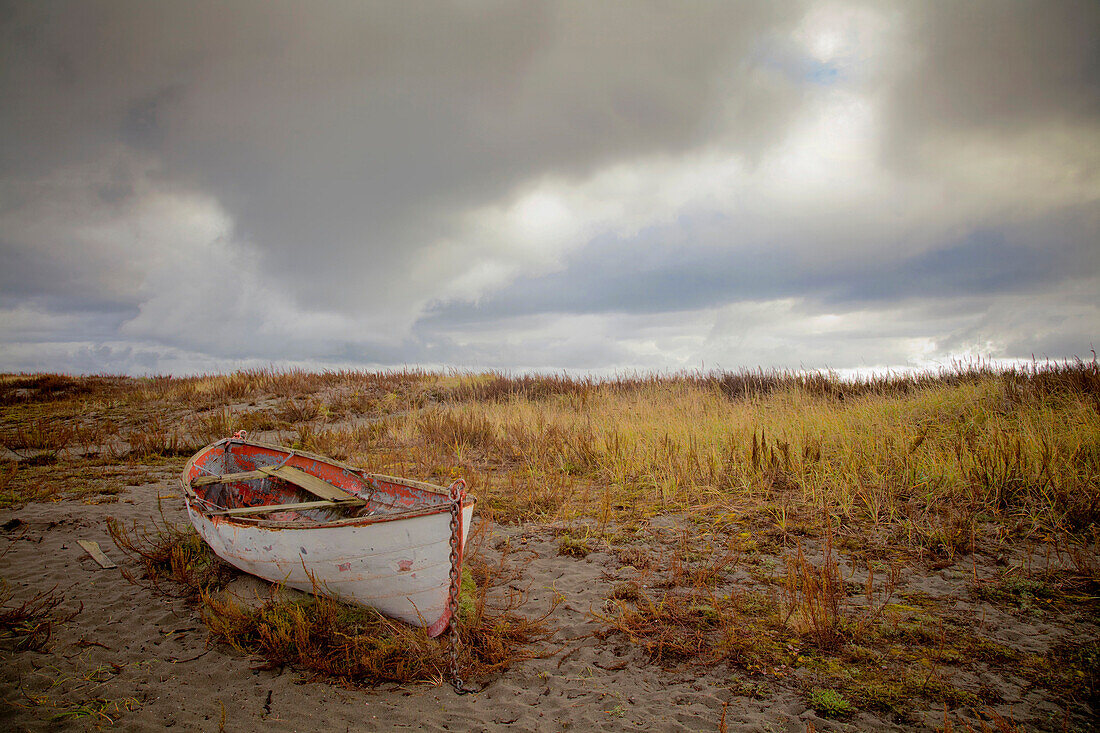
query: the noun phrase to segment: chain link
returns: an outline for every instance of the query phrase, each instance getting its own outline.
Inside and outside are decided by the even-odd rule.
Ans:
[[[475,691],[466,688],[460,674],[458,652],[460,643],[459,628],[459,597],[461,590],[461,565],[460,546],[461,540],[462,506],[465,495],[465,483],[461,478],[454,482],[450,488],[450,585],[448,601],[450,613],[449,626],[449,646],[451,681],[456,694],[464,694]]]

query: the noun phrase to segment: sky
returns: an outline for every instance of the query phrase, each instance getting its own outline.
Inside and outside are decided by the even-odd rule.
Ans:
[[[411,2],[36,2],[0,2],[0,371],[182,375],[261,367],[324,369],[436,368],[593,373],[772,368],[853,371],[941,368],[965,360],[1092,359],[1100,322],[1100,4],[1090,0],[931,2]]]

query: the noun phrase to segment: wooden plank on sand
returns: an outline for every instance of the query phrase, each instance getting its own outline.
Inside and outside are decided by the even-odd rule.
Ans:
[[[78,544],[104,569],[112,569],[118,566],[108,558],[100,548],[97,542],[93,541],[78,540]]]

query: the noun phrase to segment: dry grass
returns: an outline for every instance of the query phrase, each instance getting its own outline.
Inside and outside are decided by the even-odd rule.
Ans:
[[[918,594],[899,593],[901,568],[868,564],[858,583],[852,581],[855,570],[841,561],[834,548],[832,519],[821,516],[821,535],[814,541],[795,536],[786,548],[763,554],[739,534],[693,535],[693,552],[686,552],[687,542],[656,535],[645,540],[648,551],[636,546],[619,551],[619,560],[637,575],[612,583],[604,606],[593,614],[603,627],[600,635],[630,641],[652,662],[672,670],[726,668],[750,690],[772,683],[799,690],[809,705],[828,717],[844,717],[862,709],[905,718],[924,705],[945,705],[953,710],[1000,703],[995,689],[981,684],[970,674],[977,665],[987,673],[1020,679],[1069,699],[1094,701],[1097,686],[1094,666],[1100,646],[1075,644],[1057,648],[1044,656],[1020,652],[988,639],[973,618],[952,608],[950,597],[940,601]],[[1023,577],[1007,572],[1001,580],[975,584],[973,593],[983,600],[1031,614],[1057,611],[1060,619],[1085,618],[1095,611],[1095,597],[1079,595],[1092,581],[1070,568]],[[730,537],[730,549],[710,546],[712,537]],[[779,572],[761,572],[767,566]]]
[[[672,670],[688,667],[711,669],[722,664],[754,679],[785,683],[801,690],[812,707],[825,707],[829,700],[840,701],[830,714],[866,709],[903,715],[921,700],[958,707],[981,702],[983,691],[957,687],[951,681],[950,668],[967,658],[1019,666],[1020,658],[973,634],[971,629],[903,607],[881,603],[873,609],[850,607],[845,592],[822,587],[809,591],[805,574],[797,579],[793,609],[806,616],[792,623],[792,599],[738,588],[725,593],[705,586],[656,590],[663,583],[615,585],[603,610],[594,614],[607,627],[603,634],[619,634],[642,649],[650,661]],[[1013,673],[1038,680],[1046,660],[1037,660],[1029,670],[1013,669]],[[1067,676],[1060,684],[1078,684]],[[1072,668],[1076,675],[1083,666],[1080,662]],[[796,668],[808,674],[793,676]]]
[[[26,463],[64,461],[95,455],[136,462],[174,460],[239,429],[362,465],[370,470],[439,479],[465,474],[497,521],[568,520],[586,515],[607,522],[684,511],[716,518],[752,506],[787,532],[790,518],[827,511],[845,523],[883,529],[891,545],[946,559],[968,552],[991,531],[999,538],[1050,535],[1091,539],[1100,516],[1100,369],[1094,361],[997,371],[976,363],[938,374],[843,381],[829,375],[770,372],[692,374],[608,379],[482,374],[245,371],[223,376],[136,379],[17,376],[0,377],[0,441]]]
[[[507,517],[637,516],[663,512],[736,507],[741,501],[826,508],[849,521],[903,527],[906,541],[933,553],[949,555],[969,547],[978,518],[990,517],[1014,532],[1052,530],[1087,534],[1100,516],[1100,420],[1097,366],[1080,364],[1030,372],[985,373],[852,384],[769,375],[736,381],[691,377],[599,383],[553,379],[537,391],[527,378],[506,389],[499,378],[452,392],[489,396],[410,416],[390,432],[395,443],[413,452],[421,442],[475,468],[509,472],[509,483],[487,497]]]
[[[0,644],[15,650],[23,651],[28,650],[41,651],[47,646],[56,625],[69,622],[81,612],[83,606],[72,612],[64,612],[57,610],[64,602],[65,598],[54,590],[38,593],[28,600],[18,603],[14,600],[11,589],[0,581]]]
[[[225,595],[206,592],[202,595],[203,617],[211,634],[241,652],[263,657],[266,666],[290,665],[305,672],[354,684],[429,682],[441,684],[450,679],[447,639],[430,639],[422,629],[389,619],[368,608],[346,604],[324,596],[310,597],[304,601],[273,600],[257,609],[245,607]],[[490,610],[485,601],[487,588],[478,588],[468,579],[465,584],[465,613],[460,613],[460,670],[466,679],[483,680],[539,653],[533,644],[547,637],[544,619],[531,619],[517,612],[513,605]]]
[[[240,652],[260,657],[267,668],[289,665],[305,673],[353,684],[432,682],[440,684],[450,679],[446,638],[430,639],[424,630],[385,617],[371,609],[345,603],[320,594],[299,598],[272,593],[270,599],[258,608],[244,605],[221,589],[238,573],[215,556],[191,528],[166,524],[148,529],[136,526],[128,530],[116,521],[109,521],[108,531],[119,548],[139,560],[145,574],[140,579],[124,573],[132,582],[147,582],[160,592],[192,599],[200,606],[202,617],[212,636]],[[500,564],[491,566],[479,561],[474,547],[465,571],[459,605],[460,667],[466,679],[482,680],[540,653],[538,643],[548,638],[546,615],[533,619],[519,612],[526,599],[522,594],[506,593],[494,603],[488,600],[498,579],[506,575],[503,557]]]
[[[236,572],[216,556],[190,526],[181,526],[165,521],[150,528],[135,524],[129,529],[113,518],[107,518],[108,534],[117,546],[140,563],[144,575],[139,579],[123,569],[123,575],[132,582],[145,581],[160,592],[194,600],[206,593],[223,587]]]
[[[784,624],[811,642],[821,651],[832,651],[842,647],[846,642],[863,640],[880,621],[883,611],[891,601],[899,582],[900,570],[896,565],[890,567],[884,578],[880,578],[881,589],[875,586],[876,576],[873,564],[868,563],[866,580],[863,585],[865,605],[856,606],[849,602],[849,594],[834,549],[832,522],[826,514],[823,520],[824,532],[820,563],[811,562],[805,554],[801,541],[797,541],[795,551],[785,556],[786,570],[782,588],[782,604],[784,611]]]

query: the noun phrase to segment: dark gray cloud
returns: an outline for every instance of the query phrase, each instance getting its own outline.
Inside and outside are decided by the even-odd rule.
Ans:
[[[24,180],[98,155],[118,144],[157,156],[161,175],[213,195],[232,217],[239,237],[252,243],[263,257],[256,265],[304,301],[332,307],[349,301],[385,308],[389,302],[416,298],[384,277],[360,288],[361,273],[408,271],[420,252],[462,208],[496,199],[535,175],[583,176],[611,161],[657,152],[674,154],[704,142],[724,110],[713,90],[722,89],[742,102],[732,126],[743,146],[760,145],[780,134],[792,109],[779,92],[754,83],[745,59],[758,38],[798,19],[795,5],[781,10],[763,2],[717,3],[690,14],[671,7],[489,3],[475,8],[444,4],[160,3],[31,3],[15,9],[4,26],[5,68],[0,92],[12,102],[0,125],[3,138],[17,141],[0,160]]]
[[[1026,132],[1030,129],[1085,124],[1094,127],[1100,119],[1100,46],[1097,42],[1097,30],[1100,26],[1100,5],[1092,0],[1062,0],[1003,3],[995,0],[962,3],[913,3],[906,5],[907,69],[887,90],[889,120],[887,138],[889,157],[919,167],[929,144],[946,135],[959,134],[996,139]]]

